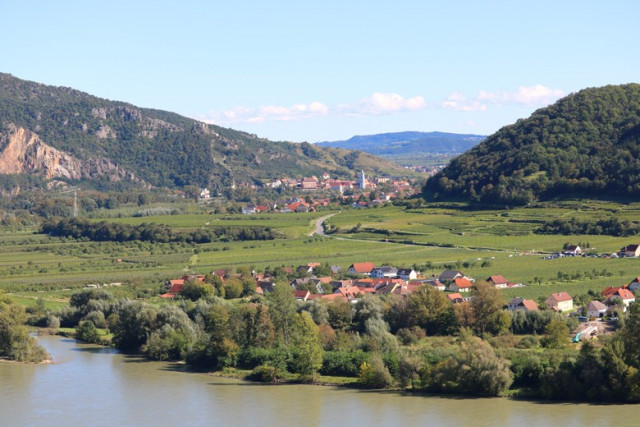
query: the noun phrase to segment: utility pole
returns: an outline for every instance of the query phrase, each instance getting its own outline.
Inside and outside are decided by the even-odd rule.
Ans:
[[[73,212],[73,216],[75,219],[78,215],[77,196],[77,189],[74,189],[74,199]]]

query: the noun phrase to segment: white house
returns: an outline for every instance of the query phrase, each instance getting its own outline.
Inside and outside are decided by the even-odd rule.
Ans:
[[[597,300],[593,300],[595,301],[590,302],[588,306],[587,307],[587,316],[591,317],[600,318],[604,316],[606,314],[607,310],[607,306],[601,302]]]
[[[370,276],[373,278],[391,278],[395,277],[398,273],[398,269],[394,267],[384,266],[382,267],[377,267],[372,270]]]
[[[402,279],[406,281],[414,280],[417,278],[417,274],[415,270],[411,269],[399,269],[397,272],[397,277]]]

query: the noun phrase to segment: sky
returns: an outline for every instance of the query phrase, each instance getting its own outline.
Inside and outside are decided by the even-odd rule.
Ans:
[[[274,140],[315,142],[347,139],[355,135],[408,131],[437,131],[488,135],[575,91],[585,88],[640,81],[639,26],[640,4],[637,0],[471,1],[352,0],[311,2],[280,0],[265,1],[63,0],[0,0],[0,71],[23,79],[78,89],[103,98],[128,102],[137,106],[167,110],[210,123],[241,130]]]

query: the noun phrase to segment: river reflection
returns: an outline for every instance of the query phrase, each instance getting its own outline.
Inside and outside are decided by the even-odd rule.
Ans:
[[[206,374],[183,372],[181,365],[146,361],[139,357],[123,355],[112,349],[76,343],[72,340],[55,337],[40,337],[41,342],[54,357],[54,365],[28,365],[0,363],[0,425],[106,425],[157,426],[161,425],[314,426],[465,426],[540,426],[559,425],[580,426],[603,425],[638,425],[636,405],[588,405],[535,403],[502,399],[472,399],[417,396],[390,392],[376,392],[303,385],[265,385],[215,377]]]

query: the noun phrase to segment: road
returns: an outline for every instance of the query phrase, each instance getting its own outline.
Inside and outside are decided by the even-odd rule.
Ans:
[[[331,217],[335,215],[335,213],[318,218],[315,223],[315,229],[308,233],[309,236],[312,236],[316,234],[319,235],[325,235],[323,225],[324,221]]]

